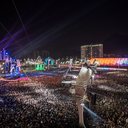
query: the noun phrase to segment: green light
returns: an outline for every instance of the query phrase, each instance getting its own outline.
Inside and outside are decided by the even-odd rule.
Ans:
[[[45,69],[45,65],[43,64],[36,64],[35,70],[39,71],[42,70],[44,71]]]

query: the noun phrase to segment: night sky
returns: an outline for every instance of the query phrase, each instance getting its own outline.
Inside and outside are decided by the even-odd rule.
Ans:
[[[52,57],[58,56],[62,57],[67,56],[80,56],[80,46],[88,44],[104,43],[104,52],[107,53],[124,54],[128,54],[128,7],[126,1],[122,0],[61,0],[0,0],[0,49],[5,48],[9,50],[12,54],[18,57],[22,57],[22,56],[30,54],[33,50],[48,50]]]

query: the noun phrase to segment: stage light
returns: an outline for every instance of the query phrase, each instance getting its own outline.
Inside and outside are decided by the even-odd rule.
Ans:
[[[100,65],[101,66],[128,66],[128,58],[93,58],[92,60],[91,58],[91,64],[94,60],[95,59],[98,61],[99,61]]]

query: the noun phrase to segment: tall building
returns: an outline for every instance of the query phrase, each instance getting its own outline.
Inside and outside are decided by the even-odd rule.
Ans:
[[[94,45],[85,45],[81,46],[81,59],[83,59],[88,58],[88,59],[92,58],[96,58],[103,57],[103,44],[96,44]]]

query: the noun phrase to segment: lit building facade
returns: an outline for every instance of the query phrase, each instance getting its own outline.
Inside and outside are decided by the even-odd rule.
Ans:
[[[92,58],[96,58],[103,57],[103,44],[96,44],[94,45],[85,45],[81,46],[81,59],[83,59],[88,58],[88,59]]]

